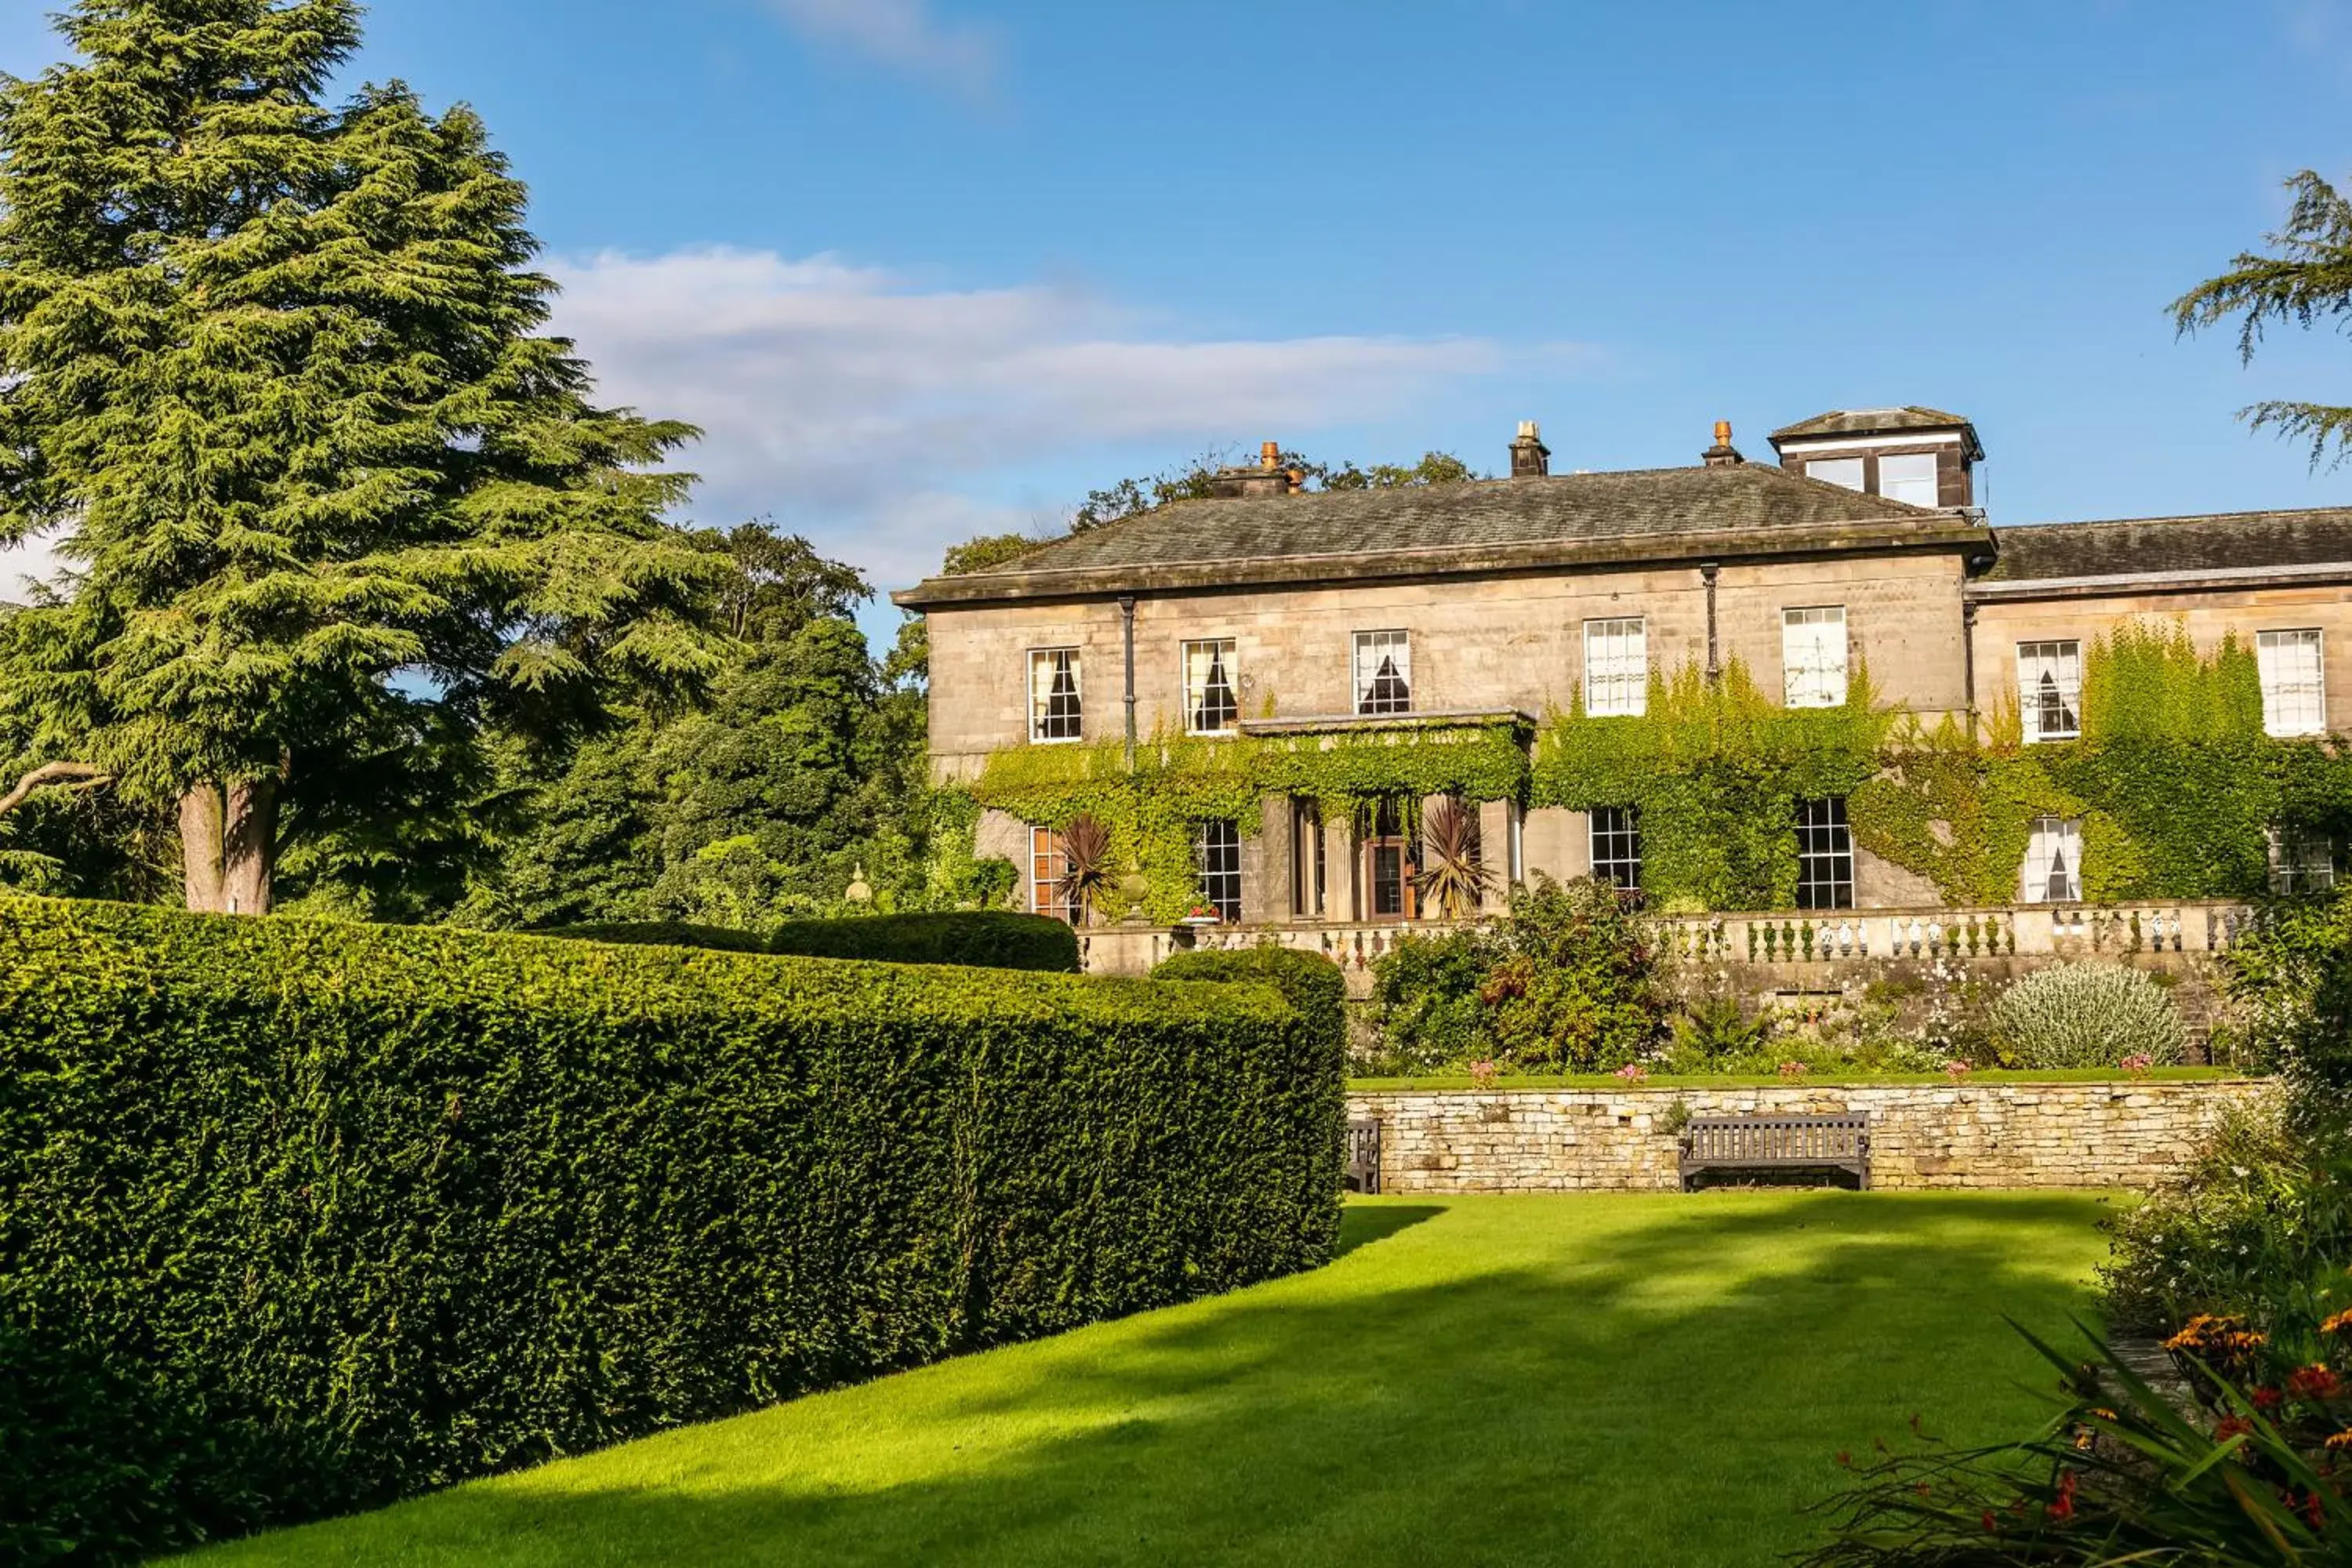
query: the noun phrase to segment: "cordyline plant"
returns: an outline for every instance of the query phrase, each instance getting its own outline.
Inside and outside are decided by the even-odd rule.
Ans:
[[[1116,879],[1112,868],[1110,838],[1107,827],[1090,814],[1080,813],[1059,836],[1065,866],[1055,889],[1061,900],[1084,921],[1106,899]]]
[[[1447,797],[1427,811],[1423,826],[1423,842],[1430,864],[1415,879],[1423,908],[1444,920],[1458,921],[1475,917],[1495,878],[1482,863],[1478,823],[1475,811],[1457,799]]]
[[[2261,1381],[2263,1339],[2228,1320],[2200,1319],[2168,1343],[2202,1404],[2183,1410],[2148,1384],[2084,1325],[2094,1357],[2074,1362],[2023,1329],[2018,1331],[2063,1374],[2064,1407],[2042,1434],[2018,1445],[1954,1451],[1923,1436],[1924,1450],[1859,1468],[1859,1485],[1826,1506],[1835,1520],[1835,1540],[1801,1560],[1804,1568],[1892,1568],[1895,1565],[2002,1568],[2017,1565],[2190,1564],[2212,1568],[2352,1563],[2352,1528],[2343,1472],[2352,1457],[2352,1407],[2342,1370],[2321,1363],[2295,1370],[2275,1384]],[[2330,1322],[2338,1361],[2352,1321]]]

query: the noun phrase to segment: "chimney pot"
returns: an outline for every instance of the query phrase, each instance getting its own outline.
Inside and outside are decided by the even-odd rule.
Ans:
[[[1548,477],[1549,450],[1541,441],[1538,421],[1523,420],[1518,422],[1517,437],[1510,446],[1510,474],[1515,479]]]
[[[1744,463],[1744,457],[1731,445],[1732,426],[1728,420],[1717,420],[1714,426],[1714,444],[1702,454],[1703,463],[1709,467],[1725,467],[1738,466]]]
[[[1278,442],[1272,440],[1262,442],[1260,458],[1260,468],[1273,472],[1280,467],[1280,449]]]

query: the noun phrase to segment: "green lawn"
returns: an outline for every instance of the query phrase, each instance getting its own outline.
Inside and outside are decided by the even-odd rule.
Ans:
[[[2053,1333],[2086,1304],[2103,1200],[2075,1194],[1868,1194],[1779,1190],[1717,1194],[1366,1200],[1350,1207],[1346,1255],[1318,1274],[972,1357],[425,1498],[373,1515],[249,1540],[200,1556],[203,1564],[846,1564],[1271,1563],[1282,1568],[1439,1563],[1761,1564],[1810,1536],[1796,1510],[1836,1487],[1835,1452],[1896,1437],[1913,1411],[1963,1440],[2005,1436],[2037,1419],[2048,1369],[1999,1320],[2003,1311]]]

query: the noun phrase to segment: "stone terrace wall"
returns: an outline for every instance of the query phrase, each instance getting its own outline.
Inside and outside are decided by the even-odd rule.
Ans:
[[[2257,1080],[2055,1082],[2006,1080],[1955,1085],[1776,1086],[1754,1089],[1360,1092],[1350,1095],[1350,1116],[1381,1122],[1381,1191],[1392,1194],[1676,1188],[1676,1138],[1665,1128],[1678,1099],[1693,1116],[1865,1113],[1872,1119],[1872,1183],[1884,1188],[2154,1186],[2177,1170],[2221,1105],[2269,1094],[2272,1085]]]

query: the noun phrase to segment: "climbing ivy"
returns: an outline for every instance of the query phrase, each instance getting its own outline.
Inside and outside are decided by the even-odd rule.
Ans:
[[[1227,817],[1255,835],[1265,796],[1297,796],[1319,802],[1327,820],[1360,819],[1380,800],[1447,795],[1581,810],[1630,805],[1641,813],[1644,882],[1654,907],[1669,911],[1790,907],[1799,873],[1793,816],[1801,799],[1845,796],[1856,847],[1932,883],[1945,901],[1973,906],[2013,901],[2034,818],[2061,816],[2082,823],[2084,896],[2092,902],[2260,895],[2266,883],[2265,828],[2274,822],[2341,837],[2352,828],[2352,763],[2327,739],[2275,740],[2263,733],[2259,672],[2252,650],[2233,637],[2200,655],[2183,626],[2162,622],[2126,626],[2085,647],[2079,739],[2026,744],[2014,698],[1994,704],[1979,735],[1948,717],[1929,728],[1901,706],[1880,704],[1867,669],[1856,669],[1843,704],[1793,710],[1772,700],[1737,660],[1712,681],[1694,665],[1653,675],[1643,716],[1591,717],[1579,694],[1538,726],[1530,759],[1523,723],[1405,718],[1374,730],[1217,738],[1156,735],[1138,745],[1131,770],[1122,743],[1020,747],[992,754],[969,796],[1030,822],[1061,828],[1082,811],[1106,824],[1134,907],[1156,921],[1181,918],[1196,898],[1192,840],[1199,821]]]
[[[1526,798],[1528,766],[1523,725],[1517,721],[1401,719],[1375,729],[1260,736],[1194,737],[1157,732],[1137,745],[1131,771],[1123,742],[1021,747],[992,753],[969,790],[977,804],[1006,811],[1030,823],[1061,829],[1083,812],[1108,828],[1113,858],[1131,881],[1122,897],[1157,922],[1181,919],[1198,897],[1192,840],[1199,822],[1233,819],[1245,837],[1262,831],[1262,800],[1270,795],[1314,799],[1328,819],[1360,818],[1382,798],[1399,798],[1410,807],[1427,795],[1450,795],[1473,802]]]
[[[1854,672],[1844,704],[1825,709],[1789,709],[1770,700],[1737,659],[1713,682],[1695,666],[1653,676],[1643,716],[1594,718],[1584,711],[1580,691],[1567,713],[1549,716],[1537,742],[1530,803],[1577,810],[1631,805],[1641,814],[1643,881],[1655,905],[1667,910],[1788,907],[1793,900],[1798,872],[1796,843],[1790,828],[1799,799],[1851,795],[1874,775],[1887,737],[1903,715],[1877,705],[1866,669]]]

